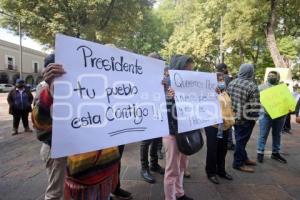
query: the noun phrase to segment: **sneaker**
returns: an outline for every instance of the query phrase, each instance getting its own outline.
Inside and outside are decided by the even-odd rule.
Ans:
[[[120,188],[118,188],[113,194],[112,192],[113,199],[124,200],[129,200],[133,199],[132,194]]]
[[[271,158],[285,164],[286,162],[287,164],[287,160],[284,158],[278,153],[272,153]]]
[[[257,160],[259,163],[263,163],[264,159],[264,154],[258,153],[257,156]]]
[[[177,198],[177,200],[194,200],[192,198],[185,196],[187,195],[182,195],[184,196]]]

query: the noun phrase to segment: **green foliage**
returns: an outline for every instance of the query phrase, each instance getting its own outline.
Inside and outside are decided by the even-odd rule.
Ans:
[[[127,37],[119,38],[119,41],[117,41],[117,46],[124,47],[133,51],[140,54],[148,54],[155,51],[156,52],[160,51],[160,49],[164,47],[163,46],[164,42],[168,39],[169,35],[169,34],[165,28],[164,28],[162,20],[152,11],[150,10],[146,12],[145,13],[143,17],[143,18],[137,26],[133,32],[131,37]]]
[[[54,41],[54,37],[57,32],[69,35],[103,43],[110,43],[115,41],[115,38],[124,38],[128,37],[135,31],[137,24],[141,21],[146,10],[150,9],[153,2],[149,0],[128,0],[124,1],[112,0],[91,0],[87,1],[83,0],[34,0],[0,0],[0,9],[22,22],[22,28],[26,35],[35,39],[44,44],[49,44],[53,45]],[[17,24],[16,20],[12,21],[10,17],[4,16],[2,18],[1,25],[14,31],[17,31]]]
[[[219,58],[221,49],[225,58],[225,62],[229,67],[232,73],[236,73],[238,71],[240,64],[248,62],[255,64],[256,68],[256,77],[261,80],[264,76],[265,68],[274,66],[273,62],[266,43],[265,29],[271,12],[270,1],[266,0],[194,0],[190,1],[186,0],[181,0],[180,3],[184,5],[189,4],[189,9],[178,5],[171,7],[169,12],[164,8],[164,13],[172,14],[177,9],[177,16],[172,17],[166,14],[164,20],[175,23],[173,32],[168,42],[162,52],[165,56],[169,56],[175,53],[179,53],[191,55],[195,58],[198,68],[202,70],[212,70],[217,63]],[[278,41],[278,47],[282,55],[291,62],[298,58],[299,54],[300,40],[297,40],[300,30],[299,21],[296,16],[300,16],[300,1],[294,0],[277,0],[277,19],[275,29],[276,37]],[[220,35],[221,29],[220,20],[223,15],[223,35],[222,46],[220,46]],[[180,14],[184,16],[184,21],[178,21]],[[166,0],[169,6],[172,1]]]
[[[194,58],[198,70],[207,71],[213,71],[215,66],[220,60],[221,56],[230,69],[231,73],[237,73],[240,65],[247,62],[255,64],[256,68],[256,78],[263,79],[265,68],[274,66],[266,41],[265,30],[271,14],[270,0],[159,0],[159,8],[153,8],[154,0],[93,0],[89,1],[79,0],[34,0],[0,0],[0,8],[22,22],[23,29],[27,35],[45,44],[53,45],[53,40],[55,33],[59,32],[102,43],[113,43],[120,47],[142,54],[147,54],[154,51],[159,51],[167,61],[174,54],[187,54]],[[300,45],[300,0],[277,0],[276,15],[274,30],[276,36],[278,49],[288,63],[292,65],[299,59]],[[17,24],[8,17],[2,17],[1,24],[5,27],[17,31]],[[223,19],[222,36],[221,41],[221,18]]]

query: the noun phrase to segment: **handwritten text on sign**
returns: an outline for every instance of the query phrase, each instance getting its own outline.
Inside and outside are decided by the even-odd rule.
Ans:
[[[163,78],[164,62],[159,60],[131,53],[115,48],[108,47],[98,44],[62,35],[57,35],[55,53],[56,59],[56,63],[62,64],[66,72],[60,79],[55,80],[53,114],[52,158],[59,157],[92,151],[148,139],[165,136],[169,134],[166,110],[165,94],[161,82]]]
[[[179,133],[181,133],[201,128],[220,123],[222,123],[222,119],[221,114],[220,105],[218,101],[217,93],[215,92],[217,84],[216,74],[212,73],[197,72],[180,70],[170,70],[171,88],[173,88],[175,92],[175,98],[177,114],[178,122],[178,129]]]

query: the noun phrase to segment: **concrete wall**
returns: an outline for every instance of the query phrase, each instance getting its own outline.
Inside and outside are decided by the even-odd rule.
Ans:
[[[15,80],[19,77],[20,69],[20,50],[19,45],[14,44],[6,41],[0,40],[0,82],[7,82],[4,76],[8,77],[8,82],[14,84]],[[35,85],[40,81],[41,77],[41,72],[43,68],[44,59],[46,56],[46,54],[35,50],[23,47],[22,50],[22,78],[30,84]],[[13,58],[13,69],[8,69],[8,57]],[[34,63],[37,63],[38,68],[37,72],[34,71]]]

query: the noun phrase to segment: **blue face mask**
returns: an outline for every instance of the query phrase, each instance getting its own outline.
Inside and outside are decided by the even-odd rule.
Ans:
[[[218,83],[218,87],[221,91],[225,90],[226,87],[225,82],[220,82]]]

